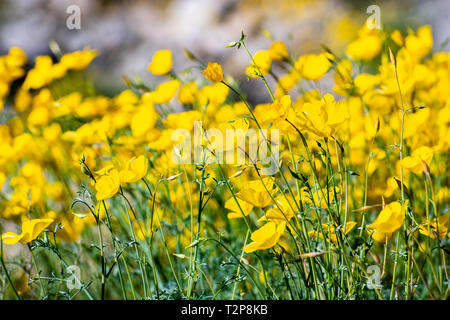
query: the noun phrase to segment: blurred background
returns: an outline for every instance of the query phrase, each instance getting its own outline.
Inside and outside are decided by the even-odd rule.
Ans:
[[[276,40],[284,40],[295,57],[303,53],[321,51],[320,43],[324,43],[336,53],[342,53],[346,44],[354,38],[358,29],[370,15],[366,10],[369,5],[376,4],[381,8],[381,20],[386,29],[399,29],[404,31],[409,27],[414,29],[423,24],[432,24],[436,50],[450,35],[450,0],[425,1],[413,0],[394,1],[284,0],[152,0],[148,1],[92,0],[0,0],[0,54],[6,53],[11,46],[21,46],[32,61],[36,55],[50,54],[49,41],[56,41],[63,52],[79,50],[87,46],[99,49],[101,54],[89,68],[101,93],[111,95],[125,88],[123,76],[133,77],[137,75],[150,83],[154,80],[147,70],[147,66],[154,52],[159,49],[172,49],[174,56],[174,68],[178,72],[192,65],[183,52],[184,47],[204,61],[218,61],[223,65],[226,72],[242,80],[243,86],[251,89],[262,84],[257,81],[246,81],[244,70],[250,61],[243,50],[225,49],[228,43],[239,38],[242,29],[248,37],[247,43],[252,52],[268,48],[271,42],[265,35],[264,29],[269,31]],[[77,5],[81,10],[81,30],[70,30],[66,27],[67,9],[71,5]],[[245,90],[250,92],[259,90]]]

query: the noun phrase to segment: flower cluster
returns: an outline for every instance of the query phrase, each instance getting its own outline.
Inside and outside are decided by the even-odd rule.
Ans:
[[[188,52],[191,62],[202,69],[203,77],[193,72],[176,72],[170,49],[155,52],[147,68],[159,82],[152,86],[126,79],[129,88],[112,97],[97,94],[94,87],[79,76],[100,52],[88,49],[66,54],[54,61],[50,56],[37,56],[32,67],[26,70],[27,57],[20,48],[12,48],[7,55],[0,57],[0,109],[5,116],[0,125],[0,219],[22,223],[21,235],[3,229],[2,244],[31,243],[45,230],[54,233],[55,248],[58,241],[83,243],[90,240],[97,224],[101,242],[103,233],[111,235],[111,243],[98,245],[102,264],[109,263],[105,255],[110,254],[111,268],[139,266],[144,296],[159,291],[158,281],[174,276],[179,296],[193,297],[197,277],[204,277],[202,259],[216,261],[225,254],[238,252],[237,276],[244,269],[253,280],[248,265],[264,274],[266,264],[273,266],[274,259],[262,259],[253,253],[272,254],[282,267],[272,275],[281,279],[294,268],[296,276],[285,277],[287,283],[298,281],[304,283],[297,296],[320,298],[362,297],[364,267],[374,259],[384,267],[390,258],[386,250],[391,247],[396,254],[394,267],[388,270],[393,276],[392,292],[399,262],[405,266],[405,296],[411,297],[410,283],[419,277],[438,292],[443,289],[411,266],[428,261],[431,269],[437,264],[445,268],[444,244],[448,239],[450,120],[450,53],[433,51],[432,28],[424,26],[407,34],[369,29],[365,25],[341,55],[327,48],[322,52],[293,56],[283,41],[271,41],[267,49],[251,54],[245,45],[245,36],[228,46],[246,49],[250,62],[244,73],[252,81],[264,81],[273,101],[251,106],[233,80],[216,61],[205,64]],[[206,139],[208,128],[234,132],[233,139],[247,139],[246,131],[252,129],[263,137],[259,142],[272,158],[271,137],[261,133],[270,129],[280,131],[276,173],[269,176],[262,174],[263,164],[243,152],[246,162],[228,166],[217,160],[220,143]],[[173,136],[181,129],[194,140],[194,124],[197,120],[202,122],[200,154],[191,164],[176,163],[173,158],[183,156],[178,146],[186,136]],[[264,285],[267,292],[274,291],[265,275],[262,282],[246,286],[245,290],[257,292]],[[204,257],[200,253],[213,237],[228,251],[215,247]],[[151,262],[155,283],[151,285],[145,270]],[[320,91],[318,83],[325,78],[334,84]],[[134,245],[136,260],[121,254]],[[176,276],[178,270],[188,270],[186,277]],[[242,151],[227,145],[225,151]],[[51,239],[42,235],[41,243]],[[399,257],[400,248],[407,258]],[[185,281],[188,290],[180,289]],[[345,281],[348,291],[341,289]]]

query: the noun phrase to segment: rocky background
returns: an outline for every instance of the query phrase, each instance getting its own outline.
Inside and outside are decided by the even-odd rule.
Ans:
[[[147,71],[147,65],[154,51],[165,48],[171,49],[174,54],[174,68],[178,71],[189,63],[182,49],[187,48],[203,61],[219,61],[227,72],[241,80],[247,92],[264,92],[253,87],[262,85],[256,81],[246,81],[244,71],[249,62],[248,56],[243,52],[225,48],[226,44],[239,38],[242,29],[248,36],[248,46],[253,52],[268,48],[270,41],[264,34],[263,30],[269,30],[276,39],[286,41],[294,55],[321,51],[320,44],[327,43],[336,53],[343,52],[344,45],[350,41],[369,14],[365,12],[369,5],[376,4],[380,6],[382,23],[389,29],[398,28],[405,31],[406,25],[413,27],[432,22],[436,48],[450,36],[450,0],[424,1],[414,0],[392,1],[350,1],[328,0],[311,1],[305,0],[242,0],[155,0],[147,1],[77,0],[0,0],[0,55],[13,46],[21,46],[33,60],[36,55],[50,54],[49,41],[56,41],[63,52],[78,50],[86,46],[99,49],[102,55],[90,67],[99,90],[106,94],[112,95],[125,87],[123,76],[133,77],[138,75],[151,83],[152,77]],[[81,8],[81,30],[70,30],[66,27],[67,7],[74,4]],[[264,96],[252,98],[260,100]]]

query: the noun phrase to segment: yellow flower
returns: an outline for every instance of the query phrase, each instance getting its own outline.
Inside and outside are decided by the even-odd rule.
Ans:
[[[424,171],[424,164],[429,166],[433,157],[433,153],[432,149],[426,146],[423,146],[413,151],[412,156],[406,157],[399,162],[400,166],[406,169],[410,170],[418,175]]]
[[[30,220],[25,220],[22,224],[22,233],[19,235],[13,232],[7,232],[2,235],[2,242],[8,245],[12,245],[18,243],[27,243],[33,240],[46,228],[55,220],[52,219],[34,219]]]
[[[403,205],[396,201],[389,204],[384,207],[376,219],[372,224],[366,226],[370,233],[375,232],[371,235],[376,241],[380,242],[384,242],[386,238],[390,237],[392,233],[399,229],[402,225],[404,220],[405,215],[405,211],[408,204],[408,200],[407,199]]]
[[[336,72],[334,76],[334,81],[336,85],[333,89],[334,92],[342,96],[346,96],[348,92],[352,89],[352,65],[350,60],[346,59],[342,59],[336,66]]]
[[[284,231],[286,226],[286,222],[282,222],[278,225],[273,222],[269,222],[257,230],[252,233],[251,238],[252,242],[243,248],[244,252],[249,253],[253,252],[257,250],[262,250],[271,248],[276,245]]]
[[[223,79],[223,75],[222,66],[219,64],[215,62],[209,62],[205,70],[202,71],[202,74],[209,80],[215,82],[221,82]]]
[[[301,56],[296,62],[294,66],[297,71],[299,72],[302,77],[308,80],[318,80],[324,76],[332,65],[328,58],[329,58],[325,52],[320,54],[309,54]]]
[[[370,90],[374,87],[380,83],[380,78],[379,76],[363,73],[362,73],[355,77],[354,82],[355,86],[358,90],[358,94],[362,95],[369,90]]]
[[[112,169],[108,174],[103,176],[99,178],[95,185],[95,188],[97,192],[96,197],[99,201],[113,197],[119,190],[120,186],[120,177],[119,173],[117,169]]]
[[[292,105],[291,98],[289,95],[283,95],[280,99],[276,99],[272,104],[270,108],[276,113],[277,117],[277,118],[281,118],[284,120],[288,114],[291,109]]]
[[[430,25],[426,25],[419,28],[415,34],[408,35],[405,40],[405,46],[408,51],[411,55],[417,59],[420,59],[429,53],[432,48],[433,44],[432,31]]]
[[[198,104],[202,106],[206,105],[208,102],[208,106],[217,106],[223,103],[226,99],[229,93],[229,89],[226,85],[222,83],[216,82],[217,83],[203,87],[198,93]]]
[[[131,158],[126,164],[124,169],[120,171],[120,183],[132,183],[137,181],[141,179],[146,175],[148,168],[148,162],[147,158],[143,155]]]
[[[73,69],[74,70],[80,70],[85,69],[96,56],[98,56],[99,52],[98,50],[88,50],[86,49],[82,51],[77,51],[69,53],[63,55],[59,63],[67,70]]]
[[[331,225],[331,226],[325,223],[326,224],[322,224],[323,231],[328,239],[333,243],[337,243],[337,240],[336,231],[335,227]],[[356,223],[357,222],[350,221],[346,223],[345,227],[346,228],[341,227],[342,232],[345,228],[345,236],[346,235],[355,227]],[[318,238],[323,240],[324,239],[321,230],[315,231],[317,230],[312,230],[308,232],[308,235],[312,238],[318,237]]]
[[[285,195],[279,195],[274,199],[276,204],[273,208],[269,208],[265,213],[266,214],[257,221],[261,221],[259,222],[266,221],[270,221],[278,223],[281,221],[291,220],[294,216],[296,212],[292,209],[296,207],[287,200]],[[297,202],[300,199],[296,199]],[[293,208],[290,207],[293,206]]]
[[[399,30],[394,30],[391,34],[390,36],[393,41],[399,46],[403,46],[404,42],[404,38],[402,34]]]
[[[0,192],[3,187],[4,183],[6,180],[6,175],[2,172],[0,170]]]
[[[243,200],[236,198],[236,200],[233,197],[231,198],[225,202],[225,208],[231,210],[231,211],[228,215],[228,219],[241,218],[243,218],[242,212],[244,213],[245,216],[248,216],[251,211],[252,211],[253,207],[253,205]],[[236,201],[237,200],[239,204],[239,207],[236,202]]]
[[[360,38],[350,43],[347,47],[347,53],[352,59],[357,60],[363,60],[367,61],[371,60],[378,55],[381,50],[382,42],[379,36],[375,35],[368,35]]]
[[[236,195],[239,199],[243,200],[253,205],[253,206],[262,208],[268,206],[271,202],[271,198],[269,194],[266,189],[272,194],[276,193],[276,189],[273,189],[273,183],[271,178],[264,178],[262,183],[260,180],[249,181],[242,190],[238,193]]]
[[[191,111],[187,111],[178,113],[171,113],[171,114],[167,116],[166,120],[164,122],[165,124],[168,128],[177,129],[181,128],[182,129],[192,130],[194,126],[194,122],[196,121],[200,121],[202,117],[202,115],[199,111],[195,110],[189,110]]]
[[[155,52],[152,58],[152,60],[148,67],[149,72],[150,72],[156,75],[163,75],[167,73],[171,70],[172,66],[172,52],[169,50],[160,50],[156,52]]]
[[[48,108],[44,107],[35,107],[30,113],[28,117],[28,124],[30,127],[41,126],[46,125],[51,119],[51,115]]]
[[[38,56],[35,60],[35,64],[34,68],[29,71],[24,81],[23,88],[27,90],[30,89],[39,89],[44,86],[49,84],[53,80],[53,76],[52,71],[53,63],[51,57],[47,56]]]
[[[346,107],[343,101],[337,102],[331,94],[326,94],[322,99],[306,103],[296,112],[298,121],[303,125],[305,129],[320,137],[326,137],[334,135],[339,126],[349,119],[349,115]]]
[[[283,95],[293,89],[294,87],[300,79],[300,75],[294,69],[294,72],[291,72],[285,75],[280,78],[278,83],[277,84],[276,93],[276,97],[279,97]]]
[[[442,215],[433,219],[433,220],[419,226],[419,232],[424,235],[432,239],[436,240],[440,240],[444,239],[447,235],[449,223],[449,218],[446,216]]]
[[[269,49],[269,53],[270,57],[272,60],[281,61],[287,58],[288,56],[288,50],[286,44],[282,41],[275,41],[270,45]]]
[[[158,114],[153,105],[144,105],[139,108],[135,115],[132,117],[130,125],[132,132],[133,137],[141,137],[148,133],[152,129],[153,129],[158,119]]]
[[[17,47],[11,47],[8,54],[6,57],[6,63],[10,68],[14,68],[21,67],[26,64],[27,60],[26,54],[21,48]]]
[[[272,63],[270,56],[269,51],[265,50],[261,50],[256,53],[253,58],[254,62],[254,64],[248,66],[246,70],[246,75],[249,77],[254,78],[258,78],[259,76],[258,67],[264,77],[269,71],[271,67],[271,63]]]
[[[198,92],[198,88],[195,82],[193,82],[193,81],[181,86],[179,92],[178,97],[179,101],[183,104],[191,104],[195,102],[196,96]]]
[[[94,173],[98,176],[101,176],[108,175],[110,171],[114,169],[116,167],[112,164],[108,164],[110,165],[107,165],[103,167],[99,170]]]
[[[170,80],[162,83],[156,87],[156,88],[153,92],[149,92],[145,94],[144,94],[143,98],[147,100],[146,101],[157,104],[161,104],[168,103],[175,95],[180,85],[180,81],[175,79],[174,80]]]

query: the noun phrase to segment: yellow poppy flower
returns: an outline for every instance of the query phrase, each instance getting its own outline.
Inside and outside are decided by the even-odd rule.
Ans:
[[[275,94],[277,98],[283,95],[293,89],[294,87],[300,79],[300,75],[296,72],[290,72],[280,78],[278,84],[277,82],[276,92]]]
[[[157,104],[161,104],[168,103],[175,95],[180,85],[180,81],[175,79],[176,80],[171,80],[164,82],[157,86],[155,90],[152,92],[145,93],[143,97],[146,101]]]
[[[308,80],[318,80],[324,76],[332,65],[328,58],[330,57],[325,53],[318,54],[309,54],[301,56],[296,62],[294,66],[298,71],[302,77]]]
[[[357,39],[349,44],[346,49],[347,53],[352,59],[357,60],[363,60],[367,61],[371,60],[379,54],[382,46],[382,42],[379,36],[375,35],[368,35]]]
[[[99,170],[95,172],[96,177],[97,176],[101,176],[108,175],[110,171],[114,169],[116,167],[113,164],[109,164],[103,167]]]
[[[284,195],[280,195],[275,198],[275,204],[274,208],[270,208],[266,211],[264,216],[257,221],[272,221],[277,223],[281,221],[291,220],[294,217],[295,213],[294,209],[296,208],[296,205],[288,202],[288,201]],[[298,201],[298,199],[295,200]]]
[[[120,185],[120,177],[119,173],[117,169],[112,169],[108,174],[101,177],[98,180],[95,185],[95,188],[97,192],[96,197],[99,201],[107,199],[112,197],[119,191]]]
[[[371,235],[372,239],[380,243],[385,243],[391,238],[393,233],[383,233],[372,230],[374,229],[367,228],[367,230],[366,230],[369,235]]]
[[[202,106],[208,104],[208,110],[212,106],[217,106],[223,103],[226,99],[228,95],[229,91],[228,87],[222,83],[217,82],[213,84],[203,87],[198,93],[198,104]]]
[[[380,237],[378,238],[382,239],[381,234],[390,234],[394,232],[399,229],[402,225],[404,220],[405,215],[405,211],[408,204],[408,200],[406,200],[403,206],[397,201],[391,203],[385,206],[380,213],[376,219],[371,225],[367,225],[367,229],[374,230]]]
[[[252,242],[243,248],[244,252],[249,253],[253,252],[257,250],[262,250],[271,248],[276,245],[284,231],[286,226],[286,222],[282,222],[278,225],[273,222],[269,222],[257,230],[252,233],[251,238]]]
[[[192,130],[194,127],[194,123],[195,121],[199,121],[202,119],[202,115],[199,111],[195,110],[189,110],[191,111],[187,111],[178,113],[173,113],[169,114],[164,122],[164,123],[168,128],[177,129],[183,129]]]
[[[350,117],[344,101],[336,102],[334,98],[331,94],[326,94],[322,99],[306,103],[296,112],[298,122],[303,125],[305,129],[320,137],[328,137],[334,135],[339,126],[345,122]]]
[[[8,245],[12,245],[18,243],[27,243],[37,238],[38,235],[54,221],[53,219],[33,219],[31,220],[27,220],[23,221],[22,226],[22,233],[19,235],[13,232],[7,232],[2,235],[2,242]]]
[[[358,89],[358,92],[361,96],[366,92],[374,87],[380,83],[380,79],[379,76],[369,74],[365,73],[360,73],[354,80],[355,87]]]
[[[243,200],[253,205],[253,206],[262,208],[268,206],[271,202],[271,198],[269,194],[266,189],[273,195],[276,191],[276,189],[273,189],[273,183],[271,178],[262,178],[263,182],[260,180],[249,181],[241,191],[235,195],[240,199]],[[266,187],[265,189],[264,184]]]
[[[160,50],[156,52],[155,52],[152,58],[152,60],[148,67],[149,72],[150,72],[156,75],[163,75],[167,73],[171,70],[172,66],[172,52],[169,50]]]
[[[223,75],[222,66],[219,64],[215,62],[209,62],[205,70],[202,71],[202,74],[209,80],[215,82],[221,82],[223,79]]]
[[[447,236],[448,228],[449,224],[449,220],[448,216],[446,216],[442,215],[433,219],[432,221],[428,221],[428,222],[420,226],[419,227],[419,232],[424,235],[432,239],[437,240],[441,240]]]
[[[158,119],[158,114],[153,105],[145,105],[140,107],[136,114],[132,117],[130,125],[132,132],[133,137],[141,137],[148,133],[152,129],[153,129]]]
[[[352,65],[350,60],[346,59],[342,59],[336,66],[336,72],[334,76],[335,87],[333,89],[334,92],[342,96],[346,96],[348,92],[352,89],[353,84],[352,83]]]
[[[413,152],[411,156],[406,157],[399,162],[400,166],[406,169],[410,170],[418,175],[424,171],[424,164],[429,166],[433,157],[433,153],[432,149],[426,146],[422,146],[417,149]]]
[[[249,77],[254,78],[258,78],[259,76],[258,67],[264,77],[270,70],[272,61],[270,57],[269,51],[265,50],[261,50],[256,53],[253,58],[254,62],[254,64],[248,66],[246,70],[246,75]]]
[[[252,210],[253,209],[253,205],[243,200],[236,198],[236,200],[233,197],[232,197],[225,202],[225,208],[232,211],[228,214],[228,219],[241,218],[243,218],[242,212],[244,213],[245,216],[248,216]],[[239,207],[236,202],[236,201],[237,200],[239,204]],[[238,208],[240,207],[241,209]]]
[[[417,59],[420,59],[425,56],[429,53],[433,46],[433,42],[432,31],[431,27],[428,24],[419,28],[415,34],[408,35],[405,40],[405,46],[407,50],[411,55]]]
[[[178,97],[179,101],[183,104],[190,104],[194,103],[198,92],[198,87],[195,82],[194,83],[193,81],[181,86],[179,92]]]
[[[53,80],[52,71],[53,63],[51,57],[47,56],[38,56],[35,60],[35,64],[34,68],[29,71],[24,81],[23,88],[27,90],[30,89],[39,89],[49,84]]]
[[[137,181],[141,179],[146,175],[148,168],[148,162],[147,158],[143,155],[131,158],[126,164],[124,168],[120,172],[120,183],[132,183]]]
[[[399,46],[403,46],[404,44],[404,38],[402,34],[399,30],[395,30],[391,33],[390,38]]]
[[[71,69],[76,70],[80,70],[85,69],[96,56],[98,56],[99,52],[98,50],[88,50],[86,49],[82,51],[77,51],[69,53],[63,55],[59,63],[67,70]]]
[[[286,44],[282,41],[275,41],[270,45],[269,50],[269,54],[271,59],[277,61],[281,61],[287,58],[288,56],[288,50]]]

